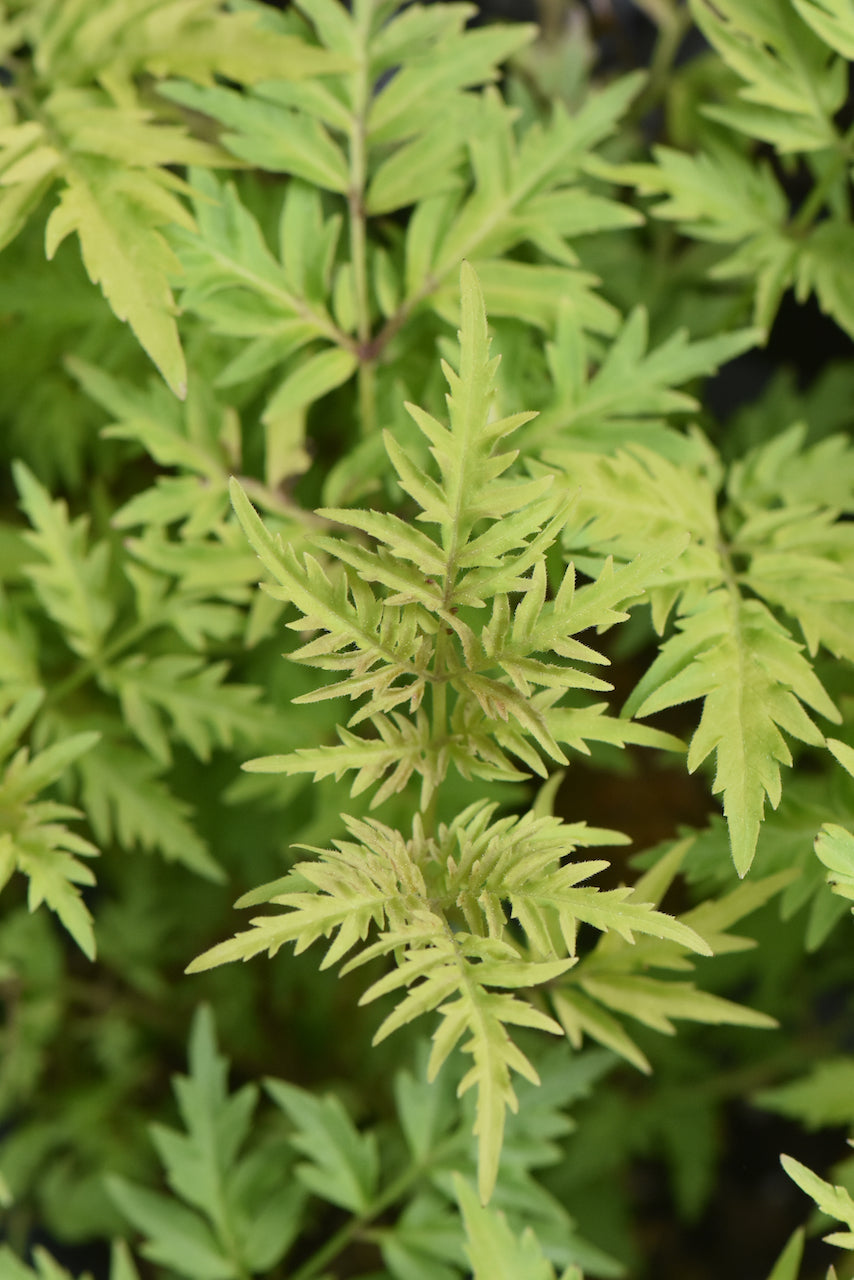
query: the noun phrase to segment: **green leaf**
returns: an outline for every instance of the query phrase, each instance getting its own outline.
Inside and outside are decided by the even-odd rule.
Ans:
[[[804,302],[811,292],[815,293],[820,309],[832,318],[850,336],[854,335],[854,307],[851,303],[851,292],[854,276],[849,265],[854,244],[854,228],[836,219],[829,219],[817,225],[806,240],[798,257],[795,278],[795,293],[798,301]]]
[[[272,422],[305,410],[308,406],[348,380],[356,370],[358,363],[356,356],[350,351],[332,348],[317,353],[311,356],[290,373],[272,394],[265,410],[265,421]]]
[[[272,254],[257,221],[241,201],[233,185],[219,183],[214,175],[202,169],[190,170],[194,198],[195,231],[178,228],[172,233],[183,270],[181,307],[201,315],[215,332],[279,343],[277,356],[264,350],[262,360],[256,356],[260,368],[268,367],[317,336],[336,342],[343,339],[326,308],[326,290],[340,219],[323,222],[318,195],[299,183],[292,183],[283,205],[281,225],[281,259]]]
[[[141,1252],[152,1261],[171,1268],[195,1280],[232,1280],[237,1274],[231,1261],[221,1252],[214,1234],[199,1216],[168,1197],[133,1184],[118,1175],[110,1175],[106,1181],[108,1193],[119,1210],[135,1228],[148,1238]]]
[[[845,77],[840,75],[841,65],[828,66],[829,50],[795,15],[766,4],[747,7],[725,0],[714,7],[705,0],[691,0],[691,11],[702,32],[746,85],[738,94],[750,107],[706,108],[706,115],[773,143],[782,151],[822,149],[837,141],[832,120],[845,98]]]
[[[44,903],[57,917],[89,960],[95,958],[95,944],[91,918],[78,886],[93,886],[96,877],[80,859],[98,855],[97,846],[68,829],[62,819],[82,817],[79,811],[67,805],[36,799],[37,794],[62,776],[71,764],[90,751],[98,740],[98,733],[84,733],[70,736],[32,756],[24,746],[9,760],[0,778],[0,890],[17,870],[28,879],[28,906],[31,913]],[[39,690],[24,697],[0,722],[0,758],[8,753],[42,701]]]
[[[222,880],[225,874],[211,856],[206,844],[190,820],[190,806],[172,794],[168,787],[158,776],[158,765],[143,753],[111,742],[108,746],[100,746],[76,765],[81,778],[82,802],[96,837],[103,846],[114,841],[129,850],[138,847],[147,851],[157,850],[169,861],[176,861],[210,880]]]
[[[527,449],[535,444],[548,444],[547,459],[560,458],[552,444],[583,442],[603,452],[625,441],[637,445],[641,431],[645,435],[661,428],[666,417],[694,412],[699,407],[696,398],[674,389],[696,378],[706,376],[756,343],[760,333],[750,328],[690,343],[686,330],[675,330],[665,342],[648,351],[648,319],[644,307],[637,307],[625,321],[595,373],[587,375],[586,349],[577,311],[569,304],[560,309],[554,342],[546,346],[555,389],[553,400],[524,435]],[[672,500],[678,500],[678,493],[671,491]]]
[[[536,30],[532,25],[497,25],[467,32],[459,38],[428,51],[410,65],[404,65],[373,100],[367,119],[368,140],[374,145],[402,139],[434,123],[437,103],[454,91],[494,79],[497,75],[497,65],[534,37]]]
[[[169,1198],[114,1176],[108,1179],[108,1191],[119,1209],[146,1237],[144,1255],[195,1280],[230,1280],[274,1266],[290,1244],[298,1228],[304,1198],[289,1187],[289,1168],[275,1144],[268,1149],[256,1140],[247,1150],[258,1089],[251,1084],[230,1095],[227,1088],[228,1064],[217,1048],[212,1013],[206,1005],[196,1011],[190,1034],[188,1075],[172,1078],[184,1131],[153,1125],[150,1130],[174,1198]]]
[[[218,86],[199,86],[172,81],[161,88],[163,95],[184,106],[212,117],[227,128],[221,135],[221,142],[235,155],[260,169],[291,174],[324,189],[344,194],[348,189],[349,176],[346,157],[324,127],[317,121],[251,92],[244,94]]]
[[[767,1280],[798,1280],[804,1245],[804,1232],[802,1228],[793,1233],[770,1274]]]
[[[375,1136],[371,1133],[360,1134],[337,1097],[330,1095],[319,1099],[300,1087],[276,1080],[269,1080],[264,1083],[271,1096],[290,1118],[296,1129],[290,1140],[295,1149],[307,1159],[297,1166],[297,1174],[305,1186],[317,1196],[358,1214],[368,1210],[377,1189],[379,1167]]]
[[[42,557],[39,562],[27,565],[25,569],[46,612],[62,629],[70,645],[81,657],[90,658],[98,652],[115,615],[115,607],[108,585],[109,549],[104,541],[87,550],[88,517],[82,516],[71,522],[64,500],[52,501],[45,489],[22,462],[15,462],[13,471],[22,506],[34,528],[24,536]]]
[[[165,765],[171,762],[170,739],[164,728],[163,717],[171,721],[171,736],[185,742],[199,759],[209,761],[213,749],[231,747],[236,737],[251,738],[256,735],[263,717],[261,710],[254,707],[259,691],[249,686],[223,683],[227,668],[226,663],[206,663],[201,657],[166,654],[149,660],[142,655],[136,655],[112,667],[102,678],[102,685],[118,695],[125,723],[156,760]]]
[[[830,1127],[850,1127],[854,1121],[854,1063],[847,1057],[828,1057],[815,1065],[807,1074],[785,1084],[757,1092],[754,1099],[761,1107],[797,1120],[812,1130]]]
[[[694,157],[663,147],[654,149],[656,165],[625,166],[621,172],[625,179],[636,183],[644,194],[664,194],[667,198],[653,207],[656,216],[677,222],[682,232],[697,239],[738,246],[733,253],[717,262],[712,272],[721,279],[750,277],[757,283],[753,323],[767,334],[784,292],[794,279],[800,245],[787,235],[788,206],[785,194],[768,166],[744,155],[716,139],[708,139],[703,151]]]

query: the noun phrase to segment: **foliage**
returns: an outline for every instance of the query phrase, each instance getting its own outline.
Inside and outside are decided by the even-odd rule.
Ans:
[[[466,2],[298,0],[285,10],[253,0],[8,0],[0,4],[0,281],[3,484],[0,523],[0,925],[0,1190],[6,1221],[0,1280],[71,1280],[67,1244],[112,1240],[97,1280],[314,1280],[582,1280],[582,1276],[666,1276],[633,1191],[639,1167],[659,1169],[676,1217],[688,1223],[720,1203],[725,1125],[744,1102],[812,1128],[853,1127],[848,910],[854,899],[854,588],[854,451],[850,445],[852,5],[843,0],[637,0],[655,42],[647,74],[597,62],[595,24],[575,5],[565,25],[543,6],[543,25],[488,23]],[[847,359],[804,388],[785,368],[737,414],[715,411],[717,371],[773,352],[779,312],[808,332],[817,306]],[[851,1247],[854,1164],[845,1161],[825,1180],[811,1155],[783,1166],[822,1211],[847,1225],[829,1243]],[[794,1199],[792,1223],[755,1264],[773,1280],[816,1280]],[[190,1025],[188,1073],[167,1085]],[[256,912],[235,934],[229,902]],[[692,26],[704,52],[677,58]]]

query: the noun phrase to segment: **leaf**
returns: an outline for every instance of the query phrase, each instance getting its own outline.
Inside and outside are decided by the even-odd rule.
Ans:
[[[163,86],[161,92],[167,97],[194,111],[206,114],[227,127],[220,140],[232,153],[258,169],[291,174],[324,189],[344,194],[348,191],[349,175],[345,156],[319,121],[250,92],[244,94],[219,86],[197,86],[173,81]]]
[[[854,1202],[845,1188],[827,1183],[801,1163],[787,1155],[781,1155],[781,1163],[785,1171],[800,1188],[815,1201],[818,1208],[824,1213],[833,1218],[840,1219],[850,1229],[846,1232],[836,1232],[824,1237],[826,1242],[843,1248],[854,1249]]]
[[[466,1250],[473,1268],[473,1280],[554,1280],[555,1273],[530,1228],[519,1238],[514,1236],[507,1223],[503,1213],[482,1207],[473,1191],[459,1174],[454,1174],[454,1187],[466,1227]]]
[[[353,348],[353,340],[336,326],[327,308],[333,258],[340,226],[339,214],[324,220],[318,191],[297,180],[291,180],[285,197],[280,222],[280,257],[273,255],[254,216],[244,205],[232,184],[220,184],[214,175],[200,168],[190,172],[197,230],[176,229],[172,234],[183,269],[181,308],[199,314],[215,332],[251,340],[247,346],[219,372],[218,385],[230,385],[274,368],[316,338],[342,347],[330,355],[340,360]],[[331,353],[322,352],[321,370]]]
[[[579,309],[583,326],[607,334],[616,325],[616,312],[593,292],[594,277],[576,269],[577,260],[568,240],[597,230],[630,225],[638,220],[634,212],[586,191],[579,180],[595,145],[610,134],[640,85],[639,78],[628,76],[591,97],[572,117],[557,105],[547,126],[529,128],[516,140],[511,109],[490,94],[469,140],[474,189],[458,194],[453,189],[423,197],[409,220],[406,242],[406,296],[401,306],[404,313],[424,301],[453,323],[457,320],[456,275],[463,260],[471,261],[478,272],[488,307],[493,315],[523,316],[529,323],[550,329],[566,297]],[[549,263],[536,266],[507,259],[510,250],[528,240],[549,259]],[[434,124],[433,111],[421,105],[422,120]]]
[[[776,1262],[768,1280],[798,1280],[804,1244],[804,1233],[802,1228],[793,1233],[783,1251]]]
[[[170,220],[186,226],[188,217],[163,180],[116,166],[108,168],[80,160],[67,176],[68,183],[46,226],[46,254],[51,259],[61,243],[72,231],[78,234],[84,264],[92,282],[98,284],[111,308],[119,319],[127,322],[178,398],[186,396],[186,367],[174,319],[175,308],[168,278],[179,270],[179,264],[158,226]]]
[[[845,58],[854,58],[854,14],[847,0],[793,0],[796,9],[799,14],[825,43]]]
[[[94,751],[77,765],[81,780],[82,803],[97,838],[102,845],[108,845],[114,840],[126,849],[159,850],[168,861],[176,861],[208,879],[221,881],[225,875],[212,857],[204,841],[189,820],[190,806],[172,794],[165,783],[159,778],[157,764],[144,754],[113,743]]]
[[[95,945],[91,916],[85,904],[79,886],[93,886],[96,877],[80,858],[96,857],[99,851],[90,841],[71,831],[62,820],[83,817],[77,809],[51,801],[35,799],[39,792],[61,777],[73,763],[92,749],[100,736],[96,733],[73,734],[33,755],[23,746],[6,765],[0,779],[0,890],[17,870],[28,879],[28,908],[32,912],[44,903],[57,917],[89,960],[94,959]],[[29,722],[41,700],[40,692],[34,691],[20,700],[0,722],[0,758],[8,753]]]
[[[52,501],[48,493],[22,462],[15,462],[13,472],[23,508],[34,528],[24,536],[42,557],[39,562],[26,566],[25,572],[32,582],[43,608],[61,628],[70,645],[81,657],[90,658],[98,652],[115,615],[115,608],[108,586],[109,552],[107,544],[102,542],[87,551],[87,517],[82,516],[73,521],[69,520],[66,504],[61,500]]]
[[[142,1251],[149,1258],[198,1280],[229,1280],[273,1266],[287,1249],[297,1231],[304,1198],[289,1187],[287,1163],[271,1167],[270,1158],[281,1157],[280,1150],[266,1150],[257,1141],[247,1150],[258,1090],[250,1084],[230,1095],[227,1088],[228,1062],[218,1051],[212,1014],[208,1006],[199,1006],[190,1031],[189,1074],[172,1078],[184,1131],[151,1125],[151,1136],[163,1163],[173,1199],[114,1176],[108,1179],[108,1191],[118,1208],[147,1239]]]
[[[352,352],[334,348],[330,348],[312,355],[289,374],[272,394],[264,413],[265,422],[273,423],[277,420],[304,410],[311,404],[347,381],[355,371],[358,363],[356,356]]]
[[[106,1182],[108,1193],[118,1209],[133,1226],[148,1237],[142,1253],[155,1262],[169,1267],[194,1280],[232,1280],[236,1273],[230,1260],[221,1252],[214,1235],[199,1216],[166,1196],[135,1185],[117,1175],[109,1175]]]
[[[788,211],[785,195],[767,165],[752,160],[719,140],[709,138],[702,152],[694,157],[663,147],[654,148],[656,165],[625,166],[621,175],[647,194],[664,194],[667,198],[653,207],[656,216],[677,222],[682,232],[697,239],[739,246],[715,265],[713,273],[718,278],[753,276],[757,284],[753,323],[767,333],[785,290],[793,281],[799,246],[785,234]]]
[[[758,5],[747,11],[732,0],[724,0],[714,8],[705,0],[692,0],[691,11],[701,30],[729,66],[746,82],[738,96],[754,106],[746,109],[741,107],[707,108],[707,115],[776,144],[781,151],[820,149],[832,145],[836,138],[833,119],[845,96],[844,77],[839,77],[839,66],[828,67],[828,50],[809,28],[791,14]]]
[[[799,1121],[811,1130],[829,1127],[851,1126],[854,1121],[854,1065],[848,1057],[828,1057],[814,1065],[808,1073],[787,1083],[757,1092],[754,1099],[761,1107]]]
[[[113,667],[102,678],[102,685],[118,694],[125,723],[160,764],[171,763],[171,745],[163,724],[164,716],[171,722],[172,735],[187,744],[199,759],[209,761],[213,749],[231,747],[236,737],[252,737],[256,734],[263,717],[261,711],[253,706],[259,691],[249,686],[223,683],[227,668],[226,663],[207,663],[197,656],[166,654],[148,660],[142,655],[136,655]]]
[[[834,892],[845,899],[854,899],[854,834],[836,824],[825,823],[815,841],[815,854],[828,869],[826,878]]]
[[[418,60],[402,67],[373,99],[367,118],[368,139],[375,145],[405,138],[433,123],[437,104],[445,98],[454,109],[458,104],[448,97],[453,91],[494,79],[497,75],[497,64],[534,37],[535,29],[532,25],[497,25],[493,27],[467,31],[458,38],[423,52]]]
[[[854,312],[850,300],[853,280],[849,267],[850,256],[854,245],[854,228],[836,219],[830,219],[819,224],[809,235],[798,258],[795,280],[795,293],[798,301],[804,302],[811,292],[815,293],[821,310],[835,320],[838,325],[850,335],[854,334]]]
[[[77,6],[71,18],[62,11],[48,14],[39,46],[39,69],[49,79],[80,76],[110,69],[128,79],[144,71],[156,76],[176,74],[207,84],[218,74],[247,84],[279,75],[294,79],[340,70],[348,61],[311,45],[281,27],[281,19],[250,6],[235,12],[222,11],[216,0],[203,0],[176,8],[171,0],[156,0],[128,5],[127,0],[101,0],[96,4]]]
[[[296,1129],[290,1140],[295,1149],[308,1159],[298,1165],[296,1171],[303,1184],[316,1195],[356,1214],[368,1211],[377,1189],[379,1167],[375,1136],[371,1133],[359,1134],[338,1098],[331,1095],[318,1099],[302,1088],[275,1079],[264,1082],[272,1098],[289,1116]]]
[[[689,750],[688,769],[693,772],[713,750],[718,764],[712,789],[722,793],[735,867],[744,876],[752,861],[767,795],[775,808],[781,796],[780,764],[791,764],[790,753],[780,730],[817,746],[825,741],[804,710],[802,702],[837,722],[839,715],[796,644],[759,601],[735,599],[724,589],[713,592],[698,610],[679,623],[680,633],[667,642],[624,710],[643,715],[699,697],[705,698],[702,716]]]
[[[664,418],[695,411],[699,404],[694,397],[674,388],[710,373],[756,343],[759,331],[747,329],[690,343],[686,330],[677,330],[652,351],[648,351],[648,321],[645,309],[639,306],[627,317],[594,374],[587,376],[586,349],[577,311],[569,304],[560,309],[554,342],[546,346],[555,389],[552,401],[524,435],[527,449],[536,443],[548,444],[547,459],[554,458],[562,442],[573,444],[583,440],[602,452],[624,442],[639,445],[641,432],[646,433],[662,426]],[[671,492],[673,500],[679,501],[678,493]]]
[[[455,1280],[464,1261],[462,1242],[462,1227],[458,1216],[437,1195],[423,1192],[413,1196],[403,1209],[393,1226],[382,1230],[378,1241],[389,1275],[398,1280]]]

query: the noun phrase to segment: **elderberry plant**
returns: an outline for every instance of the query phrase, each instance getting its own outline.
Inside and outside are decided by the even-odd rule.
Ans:
[[[804,389],[784,369],[753,402],[719,422],[703,380],[768,341],[780,306],[816,300],[842,344],[853,334],[850,83],[854,16],[849,0],[636,0],[656,34],[648,72],[611,73],[596,63],[592,5],[543,14],[543,27],[482,23],[467,3],[300,0],[285,10],[253,0],[7,0],[0,4],[0,383],[4,484],[0,514],[0,939],[0,1193],[5,1211],[0,1280],[67,1280],[64,1245],[112,1238],[97,1280],[340,1280],[543,1280],[666,1275],[626,1189],[638,1158],[664,1166],[674,1222],[720,1211],[725,1127],[762,1109],[812,1128],[851,1127],[849,906],[854,895],[853,582],[850,358]],[[816,1172],[811,1152],[784,1141],[793,1227],[803,1216],[794,1183],[845,1226],[829,1242],[850,1249],[854,1163]],[[787,1227],[750,1266],[775,1280],[815,1280],[830,1264]],[[265,910],[234,936],[230,901]],[[190,1024],[189,1072],[166,1087]]]

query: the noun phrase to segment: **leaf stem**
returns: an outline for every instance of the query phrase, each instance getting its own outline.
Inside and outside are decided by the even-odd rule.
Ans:
[[[365,203],[365,189],[367,181],[367,157],[366,122],[371,93],[369,48],[372,31],[373,3],[367,3],[356,7],[357,28],[359,45],[357,65],[352,77],[353,110],[349,143],[350,177],[348,197],[351,265],[355,302],[359,355],[358,384],[359,416],[362,436],[370,436],[376,429],[375,375],[375,357],[371,342],[371,318],[367,263],[367,233]]]
[[[840,176],[849,162],[854,144],[854,125],[841,140],[833,158],[789,225],[790,234],[800,237],[804,235],[811,227],[826,201],[829,191]]]
[[[436,1146],[425,1159],[414,1161],[386,1187],[370,1206],[352,1218],[336,1232],[295,1272],[290,1275],[289,1280],[313,1280],[329,1262],[333,1260],[374,1220],[404,1196],[411,1186],[424,1176],[431,1166],[441,1162],[460,1142],[460,1133],[454,1133]]]

